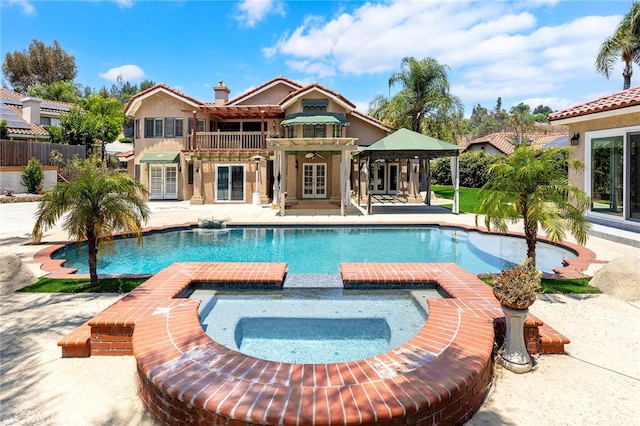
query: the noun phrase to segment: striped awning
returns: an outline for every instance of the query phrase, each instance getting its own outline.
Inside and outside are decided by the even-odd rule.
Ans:
[[[328,125],[326,124],[348,126],[349,122],[344,115],[333,113],[315,114],[299,113],[297,114],[292,114],[283,120],[281,124],[282,126],[309,125]]]

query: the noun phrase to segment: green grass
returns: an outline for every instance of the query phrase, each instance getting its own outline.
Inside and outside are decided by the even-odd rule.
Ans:
[[[598,294],[602,291],[596,287],[589,285],[591,279],[589,276],[584,278],[576,278],[572,279],[560,278],[543,278],[541,282],[541,289],[538,293],[553,294]],[[492,278],[490,277],[484,276],[479,278],[490,286],[492,283]]]
[[[99,279],[99,283],[98,287],[91,287],[90,278],[72,278],[56,279],[42,277],[36,283],[18,290],[19,292],[40,293],[126,293],[131,291],[147,280],[149,278],[107,278]]]
[[[465,213],[475,213],[481,201],[478,194],[481,189],[460,187],[459,190],[459,211]],[[440,198],[449,199],[453,200],[454,196],[454,191],[453,186],[448,186],[432,185],[431,190]],[[446,204],[441,206],[443,207],[451,209],[452,205]]]

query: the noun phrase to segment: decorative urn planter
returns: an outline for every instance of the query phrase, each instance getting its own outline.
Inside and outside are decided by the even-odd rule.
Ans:
[[[503,345],[498,352],[498,361],[502,366],[515,373],[525,373],[533,370],[533,362],[528,352],[524,338],[524,324],[529,308],[536,300],[537,291],[540,286],[541,274],[527,261],[522,265],[502,271],[499,275],[494,278],[494,286],[493,291],[494,295],[500,303],[505,316],[506,331]]]

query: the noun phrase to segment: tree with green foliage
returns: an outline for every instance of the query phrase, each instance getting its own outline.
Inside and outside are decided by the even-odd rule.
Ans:
[[[0,139],[8,139],[9,134],[7,122],[7,119],[4,118],[0,120]]]
[[[459,173],[460,179],[459,183],[461,187],[472,188],[481,188],[487,181],[489,175],[488,170],[489,166],[499,161],[503,161],[504,155],[488,155],[483,152],[473,152],[465,151],[459,157]],[[441,158],[432,162],[431,175],[434,184],[447,185],[451,185],[451,170],[450,165],[451,163],[449,158]]]
[[[531,141],[527,138],[527,134],[533,130],[535,126],[535,120],[532,114],[531,114],[529,105],[520,102],[519,104],[510,109],[509,123],[515,134],[512,141],[513,144],[516,148],[520,146],[530,145]]]
[[[569,182],[567,172],[569,168],[579,169],[583,167],[582,162],[568,159],[568,148],[535,149],[529,146],[518,147],[504,162],[495,163],[489,167],[489,179],[480,192],[482,200],[476,212],[476,226],[480,215],[484,215],[487,229],[493,228],[505,234],[508,230],[508,222],[515,223],[519,220],[523,220],[527,251],[526,255],[535,265],[538,228],[542,229],[550,241],[555,242],[564,240],[568,230],[581,246],[586,242],[589,226],[584,216],[589,204],[589,196]]]
[[[121,103],[116,98],[110,97],[106,91],[102,91],[101,93],[93,95],[83,101],[82,105],[85,112],[90,117],[94,127],[93,135],[95,139],[103,140],[107,143],[115,141],[122,129],[124,118],[124,114]]]
[[[77,69],[74,56],[68,54],[60,45],[56,39],[50,47],[46,45],[41,41],[33,38],[27,50],[7,52],[2,67],[2,71],[8,81],[16,92],[26,94],[30,86],[40,83],[49,84],[60,81],[73,81],[77,74]]]
[[[612,36],[608,37],[602,44],[595,60],[595,68],[597,72],[603,74],[608,80],[615,67],[616,61],[621,60],[624,62],[623,75],[623,89],[628,89],[631,85],[631,78],[633,74],[633,63],[640,65],[640,26],[638,23],[640,20],[640,7],[638,2],[633,2],[629,11],[623,18],[614,32]]]
[[[458,116],[463,113],[462,100],[450,93],[447,74],[448,66],[439,63],[434,58],[427,58],[420,60],[410,57],[404,57],[401,62],[400,70],[393,74],[389,80],[389,88],[399,83],[400,89],[391,100],[386,101],[376,98],[372,109],[372,115],[396,129],[403,127],[423,134],[427,128],[437,128],[441,131],[439,122],[445,117]]]
[[[79,242],[86,240],[88,248],[88,262],[92,287],[98,287],[97,262],[98,250],[114,250],[113,239],[115,233],[134,234],[142,244],[142,229],[149,217],[150,212],[144,200],[147,192],[144,186],[129,176],[102,166],[97,167],[88,161],[84,161],[79,176],[68,183],[59,184],[51,190],[45,192],[38,205],[33,233],[34,238],[38,238],[46,230],[52,227],[64,216],[62,228],[68,232],[70,237]]]
[[[50,83],[38,83],[30,86],[27,92],[29,96],[37,97],[43,99],[72,103],[79,103],[82,97],[82,92],[79,84],[76,84],[71,81],[58,81]]]
[[[44,171],[43,166],[38,159],[34,157],[28,161],[26,166],[21,175],[21,184],[26,187],[28,193],[36,193],[39,188],[41,189],[42,184],[44,180]]]
[[[91,153],[95,134],[96,125],[95,121],[95,117],[85,113],[80,107],[72,107],[69,111],[61,114],[60,119],[60,125],[62,134],[62,138],[65,143],[72,145],[85,145]]]

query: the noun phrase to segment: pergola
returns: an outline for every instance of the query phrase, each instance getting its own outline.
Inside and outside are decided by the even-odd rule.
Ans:
[[[374,144],[361,150],[357,154],[359,161],[365,158],[367,170],[371,170],[371,163],[380,160],[387,160],[406,159],[408,168],[410,160],[425,160],[427,187],[430,187],[429,159],[443,157],[451,157],[451,170],[454,189],[453,214],[459,214],[459,153],[464,148],[447,142],[403,128],[382,139]],[[371,202],[372,198],[370,189],[368,192],[366,213],[371,214],[372,210]],[[410,185],[415,183],[419,173],[408,170],[410,177]],[[371,188],[372,173],[369,173],[367,188]],[[430,201],[430,188],[427,193],[427,200]]]

